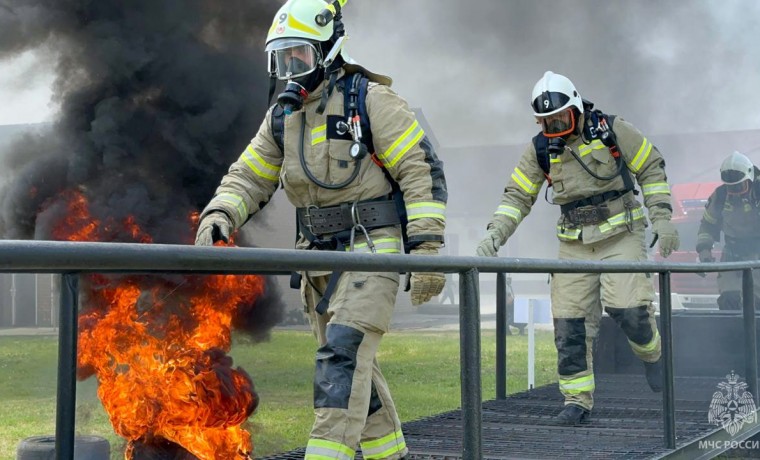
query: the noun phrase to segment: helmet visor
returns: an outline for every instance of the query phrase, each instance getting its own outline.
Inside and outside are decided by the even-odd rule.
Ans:
[[[565,136],[571,133],[575,130],[575,117],[572,109],[568,109],[551,115],[543,117],[537,117],[538,122],[541,126],[543,134],[548,138]]]
[[[535,114],[547,114],[563,108],[569,103],[570,99],[569,95],[559,92],[545,91],[535,98],[532,104]]]
[[[317,67],[320,59],[319,54],[315,45],[305,40],[293,39],[275,40],[266,47],[269,54],[269,72],[281,80],[289,80],[312,73]]]
[[[728,169],[730,170],[725,170],[721,171],[721,180],[726,184],[736,184],[748,178],[743,171]]]

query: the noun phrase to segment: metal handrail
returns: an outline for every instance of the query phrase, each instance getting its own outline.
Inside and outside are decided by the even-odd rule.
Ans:
[[[460,274],[460,369],[463,430],[463,459],[482,459],[482,420],[479,273],[658,273],[660,277],[660,306],[662,346],[664,363],[664,384],[663,401],[666,448],[675,449],[675,416],[674,411],[670,281],[670,273],[743,271],[743,279],[746,373],[750,390],[757,400],[757,360],[752,269],[760,268],[760,261],[720,263],[679,263],[644,261],[591,261],[449,256],[410,256],[394,254],[369,254],[250,248],[198,247],[185,245],[33,241],[2,240],[0,244],[0,272],[19,273],[63,273],[60,303],[59,357],[56,426],[56,450],[58,459],[73,459],[76,391],[76,358],[78,279],[80,273],[181,273],[204,274],[280,274],[294,271],[333,270],[339,267],[343,271],[396,271],[401,272],[430,271]],[[497,363],[498,371],[506,373],[506,366]],[[497,346],[506,359],[506,347]],[[497,334],[497,342],[506,339]]]

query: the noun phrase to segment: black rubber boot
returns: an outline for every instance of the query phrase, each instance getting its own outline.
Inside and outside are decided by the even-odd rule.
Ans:
[[[648,383],[653,392],[657,393],[662,392],[662,383],[663,379],[662,366],[662,358],[653,363],[644,362],[646,377]]]
[[[556,419],[563,425],[577,425],[587,420],[590,415],[590,411],[582,407],[575,404],[567,404],[561,412],[557,415]]]

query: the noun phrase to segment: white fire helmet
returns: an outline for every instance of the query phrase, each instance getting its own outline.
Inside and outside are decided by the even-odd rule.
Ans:
[[[269,30],[266,40],[266,51],[268,55],[269,74],[281,80],[288,80],[309,74],[322,64],[325,57],[319,43],[327,42],[333,37],[334,29],[334,22],[330,21],[326,26],[319,26],[315,20],[316,16],[328,6],[324,0],[289,0],[278,11]]]
[[[566,76],[547,71],[544,75],[535,85],[532,92],[532,105],[534,113],[546,137],[560,137],[568,135],[574,132],[580,116],[583,112],[583,102],[574,85]]]
[[[744,155],[736,151],[735,151],[723,161],[720,168],[721,179],[725,185],[734,185],[739,184],[747,180],[754,181],[754,165],[750,159]]]

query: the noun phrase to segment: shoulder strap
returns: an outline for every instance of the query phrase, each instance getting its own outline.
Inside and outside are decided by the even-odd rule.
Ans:
[[[725,203],[727,196],[727,189],[725,185],[721,185],[716,188],[715,194],[715,200],[716,208],[721,214],[722,219],[722,213]]]
[[[275,141],[280,150],[284,152],[284,110],[278,104],[274,104],[271,109],[271,131]]]
[[[360,122],[362,133],[362,142],[367,146],[369,153],[374,153],[374,146],[372,140],[370,121],[366,106],[366,99],[368,90],[369,80],[366,76],[358,72],[351,75],[347,80],[344,91],[344,113],[347,114],[354,110],[356,110],[360,118]]]
[[[549,175],[550,163],[548,151],[548,138],[541,133],[532,138],[532,140],[536,155],[536,159],[548,182],[548,186],[551,187],[552,183],[551,178]]]

